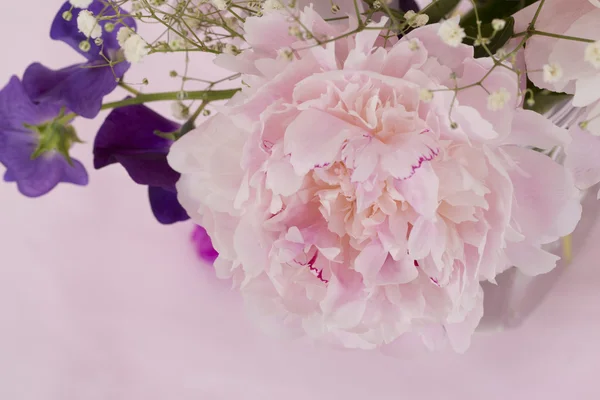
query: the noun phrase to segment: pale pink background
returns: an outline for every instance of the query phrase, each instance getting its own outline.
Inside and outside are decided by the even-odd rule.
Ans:
[[[144,188],[134,185],[118,165],[99,172],[91,170],[91,142],[100,120],[76,123],[81,137],[89,142],[74,151],[90,168],[91,180],[89,187],[62,186],[44,198],[32,200],[19,195],[14,185],[0,184],[0,399],[17,400],[142,400],[283,399],[287,400],[326,399],[413,399],[418,400],[599,399],[598,374],[600,367],[600,313],[599,226],[546,302],[518,330],[476,336],[468,354],[408,352],[402,359],[371,352],[348,352],[319,348],[303,342],[286,342],[263,336],[244,316],[238,294],[229,291],[227,283],[215,279],[210,267],[198,262],[189,243],[190,224],[166,227],[153,222]],[[61,43],[52,42],[47,36],[50,21],[61,0],[1,1],[0,6],[3,53],[0,76],[2,86],[13,72],[20,74],[30,61],[38,60],[56,68],[77,60],[77,56]],[[148,75],[157,90],[169,89],[166,60],[153,58],[128,79],[134,81]]]

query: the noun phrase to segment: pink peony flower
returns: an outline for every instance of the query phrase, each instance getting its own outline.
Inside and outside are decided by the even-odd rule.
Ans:
[[[438,36],[438,24],[420,28],[389,46],[373,28],[318,47],[287,34],[291,23],[286,13],[272,12],[261,18],[248,18],[244,29],[251,49],[236,57],[221,58],[218,63],[245,74],[242,79],[248,86],[215,116],[173,144],[168,162],[182,175],[178,184],[179,200],[193,219],[206,228],[219,255],[214,264],[218,276],[231,279],[265,326],[281,327],[346,347],[370,349],[389,343],[409,331],[421,335],[428,346],[436,347],[448,341],[458,352],[466,349],[483,311],[481,280],[490,280],[512,265],[533,276],[554,268],[557,258],[540,247],[572,231],[581,214],[578,193],[567,170],[544,155],[523,146],[547,148],[567,143],[570,136],[540,115],[520,108],[517,75],[503,67],[494,69],[480,86],[453,92],[445,89],[474,83],[488,73],[494,63],[488,59],[474,59],[471,46],[448,47]],[[298,18],[319,39],[353,30],[357,22],[351,18],[349,25],[329,25],[311,8],[305,8]],[[499,93],[493,101],[495,111],[489,111],[489,93]]]
[[[573,41],[538,35],[534,35],[527,41],[524,56],[529,79],[538,87],[557,92],[564,92],[575,95],[573,105],[577,107],[588,106],[600,98],[600,69],[594,65],[590,56],[585,54],[592,50],[589,43]],[[600,3],[596,0],[546,0],[542,8],[535,26],[535,30],[561,35],[576,37],[593,40],[600,41]],[[523,32],[527,30],[540,3],[537,2],[515,14],[515,33]],[[544,78],[544,66],[558,66],[560,72],[552,80],[547,74]],[[600,52],[600,43],[598,47]]]
[[[572,141],[566,149],[566,155],[565,166],[573,172],[576,184],[580,189],[585,190],[590,188],[600,182],[600,102],[598,102],[588,108],[584,120],[590,120],[584,130],[577,123],[568,130],[572,137]],[[597,196],[600,200],[600,191]]]

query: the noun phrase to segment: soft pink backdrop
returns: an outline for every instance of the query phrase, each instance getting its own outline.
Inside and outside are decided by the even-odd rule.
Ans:
[[[75,154],[90,168],[90,187],[61,186],[49,195],[36,200],[20,197],[14,185],[0,183],[0,399],[15,400],[88,400],[337,399],[493,400],[516,399],[599,399],[598,372],[600,368],[600,269],[598,265],[600,226],[588,239],[589,244],[578,256],[543,305],[518,329],[495,334],[477,335],[468,354],[409,352],[406,357],[395,358],[372,352],[346,352],[316,347],[302,341],[287,342],[263,336],[244,316],[239,295],[228,290],[227,282],[216,281],[210,267],[198,262],[189,242],[190,224],[165,227],[154,222],[147,203],[145,189],[132,183],[118,165],[99,172],[91,170],[91,142],[101,119],[76,123],[81,137],[89,142],[76,148]],[[61,0],[0,1],[0,15],[4,16],[0,29],[4,55],[0,70],[1,86],[14,73],[21,74],[30,61],[38,60],[56,68],[78,60],[77,55],[64,45],[48,39],[49,23]],[[133,82],[149,77],[157,91],[171,88],[167,72],[173,66],[164,58],[152,57],[128,79]]]

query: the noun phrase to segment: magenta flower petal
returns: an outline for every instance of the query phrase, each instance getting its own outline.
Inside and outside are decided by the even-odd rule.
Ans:
[[[197,225],[194,230],[192,234],[192,240],[195,246],[198,256],[203,260],[212,263],[218,257],[218,253],[212,245],[212,242],[205,229],[201,226]]]

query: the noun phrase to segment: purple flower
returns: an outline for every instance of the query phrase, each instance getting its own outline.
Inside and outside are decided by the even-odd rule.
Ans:
[[[3,179],[8,182],[16,182],[20,192],[29,197],[38,197],[50,191],[60,182],[65,182],[85,186],[88,182],[88,177],[85,169],[79,161],[64,158],[72,141],[77,140],[74,131],[68,123],[60,119],[61,112],[59,104],[34,103],[27,95],[20,80],[16,77],[12,77],[9,82],[0,92],[0,161],[7,169]]]
[[[405,12],[410,11],[418,12],[419,11],[419,7],[415,0],[398,0],[398,4],[399,8],[400,9]]]
[[[172,133],[180,129],[180,125],[165,118],[144,105],[132,105],[113,110],[105,120],[96,137],[94,144],[94,168],[99,169],[111,164],[120,163],[136,183],[149,186],[149,197],[152,210],[159,223],[167,224],[187,220],[188,216],[177,200],[175,185],[180,175],[170,167],[167,161],[167,155],[173,141],[155,133]]]
[[[63,41],[84,57],[87,61],[58,70],[52,70],[39,63],[35,63],[29,66],[24,74],[23,85],[26,91],[35,102],[55,102],[80,115],[87,118],[94,118],[100,111],[103,97],[112,92],[118,84],[118,80],[122,77],[131,65],[124,61],[116,36],[119,29],[124,26],[135,28],[135,20],[130,17],[119,17],[108,21],[104,19],[98,23],[103,27],[102,44],[97,46],[91,38],[89,42],[90,47],[89,51],[83,51],[79,44],[88,40],[78,29],[76,20],[81,9],[72,9],[73,18],[68,21],[63,18],[63,13],[71,9],[70,2],[65,2],[57,14],[52,25],[50,35],[52,39]],[[88,9],[96,16],[101,15],[105,17],[117,15],[111,0],[95,0]],[[106,28],[107,23],[111,23],[114,27],[109,33]],[[119,9],[119,13],[128,14],[124,11]]]
[[[212,264],[218,256],[218,252],[213,248],[211,240],[206,231],[202,226],[197,225],[194,230],[192,234],[192,242],[194,243],[198,256],[203,260]]]

